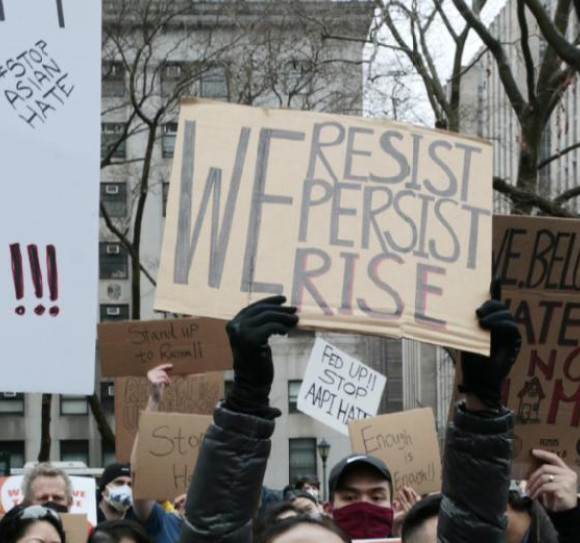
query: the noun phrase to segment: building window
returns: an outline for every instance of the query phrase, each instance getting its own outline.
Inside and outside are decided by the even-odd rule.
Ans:
[[[289,482],[292,484],[301,477],[312,477],[317,475],[316,446],[316,438],[291,438],[289,441]]]
[[[0,475],[10,475],[10,470],[13,468],[21,468],[24,466],[25,454],[25,446],[24,441],[0,441]]]
[[[200,83],[200,96],[204,97],[227,100],[229,99],[228,85],[228,81],[226,69],[222,66],[218,65],[213,65],[201,74]]]
[[[88,440],[60,440],[60,456],[62,462],[81,462],[88,466],[89,464],[89,444]]]
[[[4,393],[0,393],[0,415],[24,415],[24,393],[14,393],[6,392]]]
[[[100,242],[99,245],[99,275],[100,279],[128,279],[128,254],[125,248],[119,243]]]
[[[107,157],[113,148],[115,148],[111,156],[113,158],[118,158],[122,159],[126,157],[126,142],[123,136],[125,126],[124,123],[118,123],[106,122],[101,124],[102,129],[101,136],[101,158]]]
[[[100,398],[102,407],[105,414],[110,415],[114,415],[114,381],[108,381],[100,383]]]
[[[186,77],[184,63],[176,62],[166,62],[161,71],[161,93],[166,96],[171,95],[174,91],[176,84]]]
[[[129,319],[129,304],[100,304],[100,322],[109,321],[120,321]]]
[[[109,183],[101,183],[100,192],[100,200],[109,217],[115,218],[124,217],[127,215],[127,187],[125,182],[113,182]]]
[[[162,199],[163,213],[163,217],[166,217],[167,204],[168,200],[169,186],[169,182],[163,182],[162,185]]]
[[[163,125],[162,152],[162,158],[171,158],[174,156],[174,152],[176,140],[178,126],[178,122],[168,122]]]
[[[102,93],[103,97],[123,97],[125,94],[125,66],[120,62],[104,62],[102,70]]]
[[[298,396],[300,388],[302,384],[302,380],[289,380],[288,383],[288,409],[289,413],[298,413],[297,404]]]
[[[70,395],[66,395],[62,394],[64,395],[60,395],[60,415],[88,415],[88,404],[86,396]]]

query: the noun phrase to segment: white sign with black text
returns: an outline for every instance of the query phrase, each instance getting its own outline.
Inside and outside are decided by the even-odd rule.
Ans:
[[[351,420],[356,420],[375,416],[388,378],[318,337],[315,342],[299,393],[297,404],[298,409],[343,434],[348,435],[347,423]]]
[[[44,0],[0,0],[0,160],[3,178],[3,196],[0,205],[3,226],[0,235],[0,320],[3,324],[3,355],[0,364],[2,392],[92,394],[94,390],[98,259],[101,104],[101,1]]]

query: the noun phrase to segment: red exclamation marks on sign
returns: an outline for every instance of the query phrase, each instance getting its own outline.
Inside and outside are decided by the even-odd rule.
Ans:
[[[10,245],[12,272],[16,297],[17,300],[23,299],[24,294],[23,272],[22,265],[22,257],[19,243],[15,243]],[[20,305],[15,308],[15,313],[19,315],[24,315],[25,311],[25,306]]]
[[[50,300],[54,302],[58,300],[59,293],[58,284],[58,273],[56,251],[54,245],[48,245],[46,249],[46,255],[48,278],[48,284],[50,296]],[[60,310],[58,306],[54,305],[49,310],[49,314],[52,316],[57,316]]]
[[[44,295],[43,280],[43,276],[37,244],[28,244],[27,251],[30,266],[31,278],[34,289],[34,293],[37,299],[41,300]],[[50,301],[54,302],[58,300],[59,296],[57,259],[55,245],[47,245],[46,250],[47,279]],[[24,296],[24,286],[23,269],[21,248],[19,243],[10,244],[12,270],[15,292],[17,300],[21,300]],[[46,312],[46,307],[40,302],[34,309],[35,314],[41,316]],[[57,316],[60,311],[59,306],[55,305],[49,309],[50,316]],[[24,305],[19,305],[15,310],[16,314],[20,315],[24,315],[26,311]]]
[[[40,267],[40,262],[38,254],[38,249],[36,244],[29,244],[27,248],[30,265],[31,274],[35,296],[40,300],[43,296],[43,284],[42,271]],[[35,307],[34,312],[39,316],[43,315],[46,309],[41,303]]]

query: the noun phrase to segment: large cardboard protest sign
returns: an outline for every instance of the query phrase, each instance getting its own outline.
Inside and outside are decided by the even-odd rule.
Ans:
[[[134,498],[139,499],[173,500],[177,496],[186,492],[190,478],[193,473],[202,439],[212,419],[212,416],[165,413],[142,412],[140,416],[136,462],[137,466],[133,490]]]
[[[94,387],[94,365],[98,264],[96,246],[98,241],[101,57],[101,2],[1,0],[0,8],[0,160],[4,182],[0,210],[3,225],[0,234],[0,301],[3,343],[0,391],[92,394]]]
[[[349,422],[349,430],[353,452],[370,454],[384,461],[392,475],[395,492],[404,486],[410,486],[420,494],[438,491],[441,489],[441,462],[434,415],[430,408],[423,408],[398,413],[382,415],[373,418]]]
[[[404,124],[302,111],[262,109],[191,100],[182,103],[170,188],[155,306],[157,310],[228,319],[247,303],[273,293],[284,293],[292,304],[298,306],[302,327],[412,338],[481,353],[489,353],[489,336],[478,327],[473,311],[485,298],[490,279],[492,176],[491,146],[481,141]]]
[[[86,515],[91,524],[96,525],[97,520],[96,511],[96,483],[93,477],[70,476],[73,492],[73,503],[70,509],[70,513]],[[23,499],[22,487],[23,475],[17,475],[6,477],[0,477],[0,517],[13,507],[21,503]]]
[[[494,217],[494,270],[502,279],[503,297],[514,315],[522,333],[523,345],[519,356],[506,381],[504,390],[508,405],[514,412],[514,478],[526,477],[531,467],[530,449],[541,448],[554,452],[580,473],[580,221],[574,220],[506,216]]]
[[[211,373],[172,378],[169,386],[165,389],[159,410],[163,412],[202,414],[211,415],[217,403],[224,395],[224,381],[222,372]],[[115,379],[115,451],[117,460],[121,462],[128,462],[138,426],[139,414],[146,406],[148,394],[148,383],[145,377],[126,377]]]
[[[189,374],[231,369],[232,365],[232,356],[227,335],[225,331],[225,322],[217,319],[199,318],[195,319],[175,319],[144,321],[132,321],[100,324],[98,328],[99,349],[102,376],[133,376],[144,375],[155,366],[165,363],[173,364],[172,374]]]
[[[320,338],[316,338],[298,396],[297,409],[348,436],[347,423],[351,420],[371,417],[376,415],[387,380],[385,376]]]

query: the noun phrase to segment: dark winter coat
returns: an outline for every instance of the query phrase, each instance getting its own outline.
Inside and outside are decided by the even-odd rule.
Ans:
[[[469,412],[461,405],[456,408],[453,422],[447,430],[443,472],[442,500],[438,526],[438,543],[505,543],[506,513],[510,480],[511,454],[511,438],[513,425],[511,412],[505,409],[495,416],[485,416]]]
[[[179,543],[216,542],[214,543],[250,543],[252,539],[252,518],[259,502],[262,484],[271,447],[270,438],[274,430],[274,421],[230,411],[219,405],[215,410],[213,420],[205,435],[199,454],[196,467],[187,494],[185,517]]]

